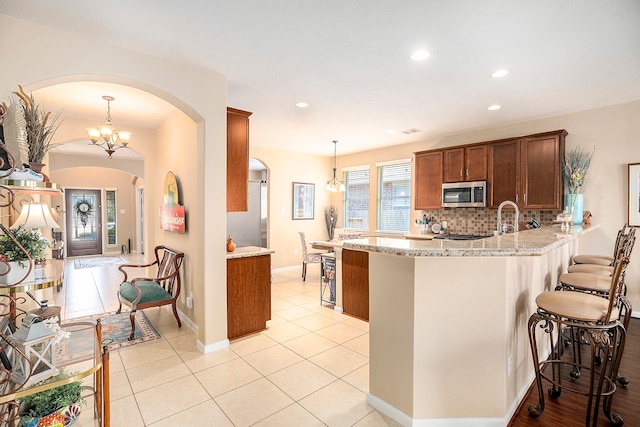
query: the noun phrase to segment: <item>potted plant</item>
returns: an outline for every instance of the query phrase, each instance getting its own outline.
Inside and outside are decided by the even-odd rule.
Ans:
[[[27,277],[24,276],[27,274],[26,270],[32,267],[31,261],[44,259],[46,254],[46,250],[49,244],[37,230],[26,230],[21,226],[10,232],[20,245],[16,244],[7,232],[0,234],[0,283],[7,284],[12,284],[24,280],[28,281],[33,280],[33,267]]]
[[[569,192],[566,196],[566,209],[568,214],[573,214],[573,224],[582,224],[583,220],[583,194],[581,194],[582,188],[586,179],[590,164],[595,151],[588,153],[584,151],[579,147],[576,147],[564,155],[563,164],[563,176]]]
[[[19,91],[13,93],[19,97],[25,121],[27,143],[29,150],[28,160],[31,168],[37,172],[41,171],[43,165],[42,162],[45,156],[54,145],[51,140],[59,125],[58,121],[59,113],[52,117],[50,111],[45,111],[41,106],[36,103],[32,94],[27,94],[21,85],[18,85]]]
[[[69,426],[73,424],[80,414],[82,406],[86,403],[81,397],[82,385],[81,381],[73,381],[73,382],[36,393],[19,399],[21,409],[20,416],[22,425],[26,427],[63,426]],[[60,373],[38,384],[39,385],[49,384],[62,379],[68,378],[72,375],[62,371]]]

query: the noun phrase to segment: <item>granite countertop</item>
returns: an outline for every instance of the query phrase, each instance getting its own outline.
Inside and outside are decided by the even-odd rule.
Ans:
[[[254,246],[249,246],[245,247],[238,247],[232,252],[227,252],[226,259],[243,258],[271,254],[275,252],[275,251],[265,248],[258,247]]]
[[[484,239],[456,241],[440,240],[419,240],[400,238],[378,238],[374,237],[345,241],[342,248],[404,256],[430,256],[434,257],[453,256],[539,256],[567,243],[588,232],[599,227],[594,225],[586,226],[575,226],[569,231],[560,230],[562,225],[558,224],[509,234],[490,237]]]

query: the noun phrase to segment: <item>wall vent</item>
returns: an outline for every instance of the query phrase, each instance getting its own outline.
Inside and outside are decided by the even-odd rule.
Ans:
[[[416,133],[421,131],[420,129],[413,128],[406,130],[402,131],[402,133],[407,134],[411,134]]]

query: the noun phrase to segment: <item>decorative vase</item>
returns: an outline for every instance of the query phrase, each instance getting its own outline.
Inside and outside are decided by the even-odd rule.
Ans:
[[[25,427],[56,427],[60,426],[67,427],[73,425],[79,416],[82,408],[82,402],[79,401],[55,411],[47,416],[40,418],[23,418],[22,422]]]
[[[584,210],[583,205],[583,194],[578,194],[570,193],[566,195],[566,208],[573,213],[573,224],[578,225],[583,223],[583,214]]]
[[[233,241],[230,235],[227,239],[226,251],[228,252],[232,252],[236,249],[236,245]]]
[[[50,182],[49,177],[45,174],[42,171],[43,167],[47,165],[46,164],[34,162],[29,162],[29,165],[32,170],[39,174],[43,175],[43,182]]]
[[[34,281],[35,277],[35,266],[32,265],[31,272],[25,277],[29,268],[29,264],[27,261],[23,261],[24,267],[20,266],[17,261],[8,262],[8,266],[4,262],[0,262],[0,284],[6,285],[15,284],[19,281],[25,282],[29,282]]]

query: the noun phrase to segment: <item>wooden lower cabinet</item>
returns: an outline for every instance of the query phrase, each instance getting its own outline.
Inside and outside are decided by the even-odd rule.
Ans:
[[[367,252],[348,250],[342,250],[342,283],[343,305],[343,312],[366,321],[369,321],[369,257]]]
[[[266,255],[255,256],[227,259],[227,309],[228,339],[233,339],[266,329],[266,321],[271,319],[271,255]]]

